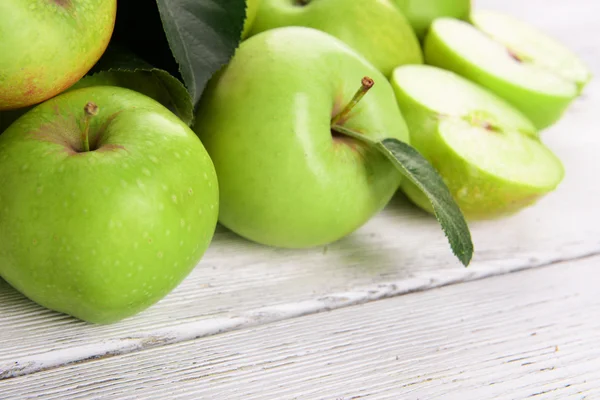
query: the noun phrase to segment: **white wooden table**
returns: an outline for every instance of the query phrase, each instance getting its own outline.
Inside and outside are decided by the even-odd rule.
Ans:
[[[568,176],[560,188],[533,207],[502,221],[471,223],[476,252],[473,264],[465,270],[452,256],[436,221],[398,195],[386,210],[353,235],[326,248],[303,251],[273,249],[249,243],[220,228],[210,249],[193,273],[168,297],[142,314],[111,326],[93,326],[42,308],[24,298],[5,283],[0,283],[0,399],[319,399],[426,399],[441,398],[478,399],[500,398],[513,399],[600,399],[600,188],[598,176],[600,83],[595,80],[559,123],[543,134],[543,139],[564,161]],[[520,17],[561,40],[586,60],[596,75],[600,75],[600,0],[477,0],[474,6],[499,9]]]

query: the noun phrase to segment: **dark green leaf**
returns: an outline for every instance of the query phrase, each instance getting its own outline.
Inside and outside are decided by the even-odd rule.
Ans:
[[[178,65],[182,76],[195,105],[200,98],[206,84],[213,74],[231,59],[239,43],[245,18],[246,8],[245,0],[157,0],[158,7],[166,36]]]
[[[239,43],[245,17],[245,0],[125,0],[118,3],[117,19],[112,42],[126,47],[156,68],[164,70],[184,82],[195,107],[207,82],[214,73],[229,61]]]
[[[128,88],[144,94],[158,101],[170,110],[187,124],[191,125],[193,118],[193,107],[192,100],[183,83],[165,71],[154,67],[120,47],[111,46],[96,65],[89,75],[85,77],[73,86],[70,90],[84,87],[104,85],[110,85]]]
[[[396,139],[390,138],[377,143],[378,149],[388,157],[408,179],[412,181],[429,199],[433,207],[435,214],[447,237],[454,253],[465,266],[470,263],[474,249],[468,225],[462,213],[441,177],[429,162],[415,149],[409,145]]]

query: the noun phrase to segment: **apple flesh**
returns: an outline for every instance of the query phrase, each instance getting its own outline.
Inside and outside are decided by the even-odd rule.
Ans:
[[[107,86],[85,88],[66,92],[35,107],[17,120],[0,137],[0,275],[15,288],[40,305],[95,323],[111,323],[136,314],[155,303],[171,291],[197,264],[211,241],[218,215],[218,187],[213,164],[194,132],[163,106],[146,96],[127,89]],[[98,116],[87,117],[83,110],[88,101],[99,106]],[[84,151],[81,135],[87,128],[92,151]]]
[[[266,31],[251,37],[241,44],[229,65],[211,80],[200,102],[194,128],[208,151],[215,165],[220,187],[220,223],[241,236],[266,245],[289,248],[303,248],[324,245],[346,236],[362,225],[385,206],[398,188],[401,178],[400,172],[379,152],[367,149],[361,142],[331,132],[331,121],[353,97],[365,76],[371,77],[376,83],[348,116],[337,123],[375,139],[391,137],[408,142],[408,131],[394,98],[393,90],[383,75],[365,59],[335,37],[315,29],[303,27],[284,27]]]
[[[554,72],[527,60],[523,55],[514,53],[502,43],[489,36],[468,23],[450,18],[440,18],[434,21],[425,40],[424,51],[427,64],[437,66],[457,73],[485,87],[511,103],[528,117],[538,129],[543,129],[557,122],[573,100],[577,97],[579,90],[575,82],[567,80]]]
[[[15,109],[39,103],[64,91],[86,74],[102,55],[106,48],[112,35],[116,14],[116,0],[44,0],[35,2],[18,0],[1,0],[0,8],[0,110]]]
[[[560,161],[539,139],[539,135],[532,123],[510,104],[478,85],[452,72],[429,66],[404,66],[395,70],[392,80],[398,103],[409,127],[412,145],[426,158],[430,161],[443,178],[460,208],[468,219],[472,220],[497,218],[513,214],[534,203],[557,187],[564,177],[564,170]],[[402,185],[402,189],[413,202],[425,210],[432,212],[429,200],[413,185],[406,180]]]
[[[471,0],[395,0],[395,1],[410,23],[418,38],[422,40],[425,36],[432,22],[439,17],[451,17],[463,20],[468,20],[471,9]]]
[[[309,27],[323,31],[340,39],[368,60],[385,75],[389,76],[395,67],[406,64],[419,64],[423,62],[422,52],[417,38],[406,18],[390,0],[351,0],[262,0],[251,34],[256,34],[276,27],[293,26]]]
[[[551,72],[561,77],[567,81],[575,83],[581,92],[592,77],[591,72],[579,56],[559,42],[522,21],[512,16],[495,11],[487,10],[476,10],[471,13],[470,19],[473,25],[490,37],[505,46],[512,54],[523,62]]]

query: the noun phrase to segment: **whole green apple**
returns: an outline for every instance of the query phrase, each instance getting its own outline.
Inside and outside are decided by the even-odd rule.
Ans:
[[[331,132],[332,118],[339,113],[352,98],[366,75],[376,82],[368,95],[337,123],[374,139],[392,137],[408,143],[408,130],[396,103],[391,85],[377,69],[343,42],[328,34],[315,29],[303,27],[285,27],[269,30],[251,37],[241,44],[231,62],[211,80],[199,105],[194,129],[206,147],[215,165],[220,187],[220,223],[244,237],[266,245],[290,248],[302,248],[323,245],[337,240],[356,230],[386,205],[399,186],[401,175],[383,155],[355,140]]]
[[[386,76],[389,76],[395,67],[406,64],[419,64],[423,62],[423,58],[419,43],[409,23],[391,0],[275,0],[262,0],[250,35],[277,27],[292,26],[302,26],[314,28],[325,32],[343,41],[368,60]]]
[[[419,39],[422,40],[425,36],[431,24],[436,18],[443,17],[451,17],[463,20],[468,20],[471,9],[471,0],[394,0],[409,21]]]
[[[398,103],[410,129],[411,143],[440,173],[465,216],[470,220],[499,218],[516,213],[533,204],[557,187],[565,176],[562,163],[539,139],[539,133],[531,122],[521,113],[507,102],[480,86],[452,72],[431,66],[402,66],[394,71],[392,81]],[[402,184],[402,189],[412,201],[427,211],[432,212],[431,204],[416,186],[405,180]]]
[[[242,39],[247,38],[254,23],[256,16],[261,0],[246,0],[246,17],[243,28]]]
[[[198,263],[212,238],[218,215],[218,187],[213,164],[195,133],[163,106],[146,96],[128,89],[104,86],[79,89],[63,93],[33,108],[11,125],[0,137],[0,275],[15,288],[40,305],[95,323],[111,323],[140,312],[167,295]]]
[[[116,0],[1,0],[0,5],[0,110],[15,109],[39,103],[64,91],[86,74],[102,55],[106,48],[112,35],[116,14]]]

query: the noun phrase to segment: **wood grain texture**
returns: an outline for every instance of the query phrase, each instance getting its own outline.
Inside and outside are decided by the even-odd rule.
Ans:
[[[600,257],[587,259],[414,294],[192,341],[33,374],[0,382],[3,400],[20,399],[275,399],[502,399],[593,399],[600,395],[600,318],[600,296],[598,292]]]
[[[600,107],[600,84],[594,81],[559,123],[543,134],[543,139],[564,161],[568,176],[557,191],[546,197],[535,206],[511,218],[471,224],[476,250],[474,261],[470,269],[464,269],[451,255],[446,240],[434,219],[410,206],[400,194],[387,209],[354,234],[328,247],[303,251],[292,251],[268,248],[247,242],[222,229],[216,234],[215,241],[198,267],[179,287],[160,303],[137,316],[110,326],[91,326],[63,315],[46,310],[28,301],[5,284],[0,284],[0,378],[8,378],[91,358],[124,353],[364,302],[401,294],[538,266],[600,252],[600,191],[596,175],[600,138],[596,131],[597,111]],[[600,75],[600,48],[597,43],[600,27],[596,20],[600,12],[600,3],[594,0],[530,0],[525,4],[518,0],[479,0],[477,6],[501,9],[523,18],[563,41],[586,60],[596,75]]]

